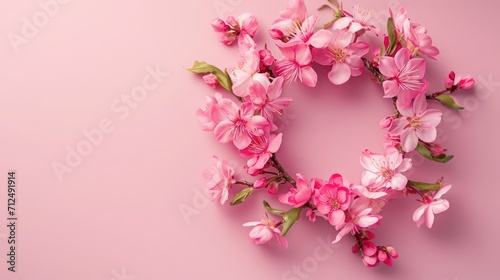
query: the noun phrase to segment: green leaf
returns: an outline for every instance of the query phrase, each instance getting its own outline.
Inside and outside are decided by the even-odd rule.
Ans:
[[[430,160],[433,160],[433,156],[431,152],[423,145],[419,142],[416,148],[416,151],[420,154],[426,158]]]
[[[441,163],[446,163],[455,157],[452,155],[443,154],[437,155],[433,155],[424,145],[419,142],[416,148],[416,151],[423,156],[429,160]]]
[[[433,160],[440,163],[446,163],[455,157],[453,155],[449,155],[442,153],[444,154],[441,154],[437,156],[433,156]]]
[[[386,52],[388,56],[389,55],[393,55],[391,54],[395,51],[397,43],[396,38],[396,34],[395,30],[394,21],[392,17],[390,17],[388,18],[387,27],[389,42],[389,46]]]
[[[252,192],[253,191],[253,187],[249,187],[244,189],[234,196],[234,197],[230,204],[232,206],[242,203]]]
[[[435,97],[435,99],[439,100],[442,104],[448,107],[459,110],[463,110],[465,108],[456,104],[455,100],[449,95],[445,94],[440,94]]]
[[[228,73],[227,70],[222,71],[218,68],[217,67],[212,65],[205,62],[203,62],[195,61],[194,66],[186,70],[196,73],[205,74],[210,73],[214,74],[217,78],[219,84],[223,87],[230,92],[232,92],[232,82]]]
[[[300,207],[298,208],[293,208],[289,210],[285,213],[284,218],[283,227],[282,236],[285,236],[288,231],[295,223],[298,219],[299,219],[302,208]]]
[[[409,184],[422,191],[435,191],[439,190],[440,186],[440,184],[438,183],[432,183],[434,184],[421,182],[413,181],[409,181]]]
[[[271,213],[278,215],[282,215],[286,213],[285,211],[277,209],[271,207],[269,203],[267,201],[263,201],[264,206],[266,210],[267,210]]]

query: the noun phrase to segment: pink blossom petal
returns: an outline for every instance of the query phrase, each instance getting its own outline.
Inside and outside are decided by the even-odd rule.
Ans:
[[[425,223],[428,228],[431,228],[433,224],[434,220],[434,215],[431,209],[429,208],[427,208],[425,212]]]
[[[399,95],[400,89],[397,81],[395,80],[386,80],[381,84],[383,85],[384,95],[383,97],[386,98],[391,98]]]
[[[295,59],[294,59],[300,66],[304,66],[310,64],[312,60],[312,54],[310,49],[308,45],[301,43],[294,47],[295,55]]]
[[[239,149],[243,149],[247,147],[251,144],[251,140],[250,136],[246,133],[242,133],[234,138],[233,141],[234,145]]]
[[[418,141],[418,137],[416,132],[412,129],[407,129],[403,131],[401,135],[401,143],[402,147],[405,152],[409,152],[413,151],[417,147]]]
[[[436,109],[430,109],[426,111],[426,112],[422,117],[421,115],[420,120],[422,123],[426,123],[434,127],[436,127],[441,122],[442,112]]]
[[[315,62],[322,65],[330,65],[333,63],[333,59],[331,55],[329,55],[329,50],[327,49],[320,49],[314,48],[312,51],[312,55]]]
[[[345,222],[345,215],[344,211],[340,210],[333,210],[335,211],[331,212],[328,219],[330,224],[334,226],[336,226],[341,224]]]
[[[321,30],[316,31],[308,41],[310,45],[316,48],[322,49],[327,47],[329,44],[332,38],[332,34],[330,31],[323,29],[319,29]]]
[[[357,223],[360,227],[364,227],[365,228],[373,225],[378,222],[379,218],[374,216],[364,216],[360,217]]]
[[[417,129],[416,134],[418,138],[425,142],[429,143],[434,141],[437,137],[437,129],[434,127],[420,127],[420,129]]]
[[[317,83],[317,75],[313,68],[309,66],[304,66],[306,67],[301,67],[300,72],[300,79],[303,84],[310,87],[315,87]]]
[[[234,126],[233,122],[229,121],[230,120],[226,120],[221,122],[216,126],[214,130],[214,134],[217,140],[218,141],[222,143],[226,143],[230,142],[233,138],[233,134],[234,130],[233,131]]]
[[[440,201],[436,201],[431,203],[432,211],[434,214],[438,214],[443,212],[447,210],[449,207],[449,202],[446,200],[442,200]]]
[[[340,85],[348,81],[351,75],[351,71],[348,65],[344,63],[334,63],[332,66],[332,70],[328,73],[328,77],[331,82],[336,85]]]
[[[379,63],[379,68],[382,74],[389,79],[394,77],[399,73],[399,69],[396,65],[394,58],[385,56],[384,56],[380,58]]]
[[[394,58],[394,60],[396,67],[401,71],[410,60],[410,53],[408,49],[406,48],[401,48],[396,54]]]
[[[451,184],[440,188],[436,194],[434,195],[434,199],[438,199],[442,197],[441,196],[448,192],[451,188],[452,186]]]
[[[270,136],[269,145],[267,150],[271,153],[274,153],[278,151],[280,146],[282,142],[282,138],[283,134],[281,133],[277,134],[279,135],[272,135]]]
[[[413,105],[413,112],[416,113],[421,112],[427,109],[427,102],[425,93],[420,93],[415,99]]]
[[[405,118],[400,118],[393,120],[393,121],[390,128],[389,127],[388,133],[392,135],[400,135],[402,134],[404,130],[408,130],[409,129],[405,127],[409,124],[407,119]]]
[[[391,177],[391,188],[397,190],[402,190],[405,188],[408,181],[408,180],[406,177],[399,173],[397,173]]]
[[[425,211],[428,207],[428,204],[423,204],[425,205],[422,205],[418,208],[417,208],[413,214],[413,221],[417,222],[421,218]]]

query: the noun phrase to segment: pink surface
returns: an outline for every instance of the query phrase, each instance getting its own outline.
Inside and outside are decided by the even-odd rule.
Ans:
[[[383,223],[376,231],[377,243],[394,245],[400,254],[393,267],[364,268],[358,255],[350,253],[352,241],[347,237],[337,246],[324,246],[336,234],[327,223],[302,220],[289,232],[289,250],[273,246],[256,246],[247,239],[248,229],[240,226],[245,222],[259,219],[264,210],[260,202],[266,195],[257,195],[236,209],[206,202],[201,193],[204,183],[200,173],[211,164],[211,156],[215,154],[243,165],[235,151],[216,142],[211,134],[201,131],[194,115],[195,109],[203,105],[205,96],[213,91],[197,76],[186,71],[197,58],[226,68],[234,64],[237,50],[221,45],[208,23],[215,17],[241,14],[246,11],[254,13],[261,23],[257,41],[269,40],[265,29],[286,5],[286,1],[205,0],[201,1],[155,0],[129,1],[65,1],[50,7],[52,16],[44,18],[40,4],[51,1],[2,1],[0,5],[0,121],[0,279],[143,280],[166,279],[385,279],[498,279],[499,195],[497,167],[499,127],[500,78],[497,47],[500,42],[494,34],[500,27],[494,1],[478,1],[458,6],[455,1],[389,1],[393,6],[404,5],[412,19],[424,25],[442,52],[438,62],[429,62],[428,78],[434,82],[430,89],[438,89],[449,70],[472,75],[477,79],[476,90],[456,93],[459,102],[469,109],[459,113],[446,111],[440,133],[442,142],[456,158],[448,164],[420,163],[411,178],[418,180],[433,180],[442,174],[454,186],[447,195],[451,208],[437,217],[434,229],[417,228],[410,217],[419,204],[413,200],[396,201],[383,211]],[[302,86],[286,89],[285,94],[294,98],[288,114],[282,147],[278,154],[290,172],[326,178],[333,172],[340,172],[354,182],[360,176],[359,153],[366,148],[381,152],[383,135],[377,122],[392,111],[390,103],[380,98],[381,88],[367,79],[366,73],[340,87],[333,87],[326,78],[326,68],[321,70],[318,88],[312,93]],[[7,272],[7,170],[17,170],[17,273]],[[12,36],[22,36],[24,18],[41,26],[26,33],[19,45],[11,44]],[[364,1],[380,15],[386,14],[387,0]],[[53,167],[68,160],[71,165],[59,178]],[[144,83],[149,88],[135,99],[126,99]],[[67,155],[78,148],[87,155],[79,159]],[[311,12],[324,1],[306,1]],[[194,210],[194,215],[185,218],[179,209]],[[93,137],[94,144],[86,146],[88,137]],[[350,7],[355,3],[349,0],[344,6]]]

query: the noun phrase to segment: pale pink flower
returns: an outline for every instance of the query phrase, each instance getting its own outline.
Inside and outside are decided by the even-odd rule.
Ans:
[[[396,36],[401,35],[406,42],[406,48],[408,48],[410,52],[416,55],[421,54],[427,55],[430,59],[436,59],[435,56],[439,55],[439,50],[434,46],[432,45],[432,41],[431,37],[427,34],[427,30],[419,24],[411,21],[407,16],[405,8],[401,6],[400,10],[395,13],[390,9],[390,14],[394,21]]]
[[[229,190],[236,181],[234,178],[234,168],[225,160],[221,161],[218,157],[214,156],[213,158],[214,166],[210,169],[206,170],[203,174],[204,179],[206,180],[206,185],[208,192],[212,197],[212,201],[219,200],[222,205],[228,198]]]
[[[397,105],[398,110],[401,114],[401,117],[394,120],[388,132],[392,135],[400,136],[402,149],[406,152],[411,152],[416,148],[419,139],[428,143],[432,142],[436,139],[437,135],[436,127],[441,121],[442,112],[436,109],[427,109],[426,95],[423,93],[418,95],[413,102],[413,106],[408,107]]]
[[[285,43],[280,43],[280,47],[291,47],[299,43],[305,43],[306,45],[310,45],[314,48],[324,48],[328,45],[332,38],[332,34],[329,30],[321,29],[315,31],[315,27],[318,20],[318,16],[311,16],[300,23],[295,23],[291,21],[286,21],[286,26],[282,23],[274,25],[270,32],[272,34],[284,34],[279,38],[274,39],[279,39]],[[283,32],[283,31],[288,31],[286,37]],[[282,30],[277,29],[282,27]]]
[[[307,9],[305,5],[304,0],[292,0],[288,2],[287,9],[280,12],[280,18],[274,21],[269,31],[270,35],[274,39],[282,40],[284,42],[288,40],[292,36],[294,28],[302,23],[306,19],[307,13]]]
[[[264,85],[259,82],[253,82],[250,88],[249,95],[250,99],[262,116],[266,118],[272,124],[275,115],[281,116],[283,114],[283,110],[292,103],[292,98],[288,97],[281,97],[282,90],[284,79],[282,76],[278,76],[272,83],[268,83]]]
[[[222,143],[229,143],[231,140],[238,149],[243,149],[249,146],[252,141],[251,136],[262,136],[269,127],[269,123],[264,117],[253,114],[255,113],[252,102],[243,102],[239,108],[233,101],[227,99],[223,99],[219,102],[222,111],[227,119],[218,123],[214,130],[215,135],[217,140]]]
[[[371,208],[373,213],[379,213],[387,203],[389,199],[388,196],[390,190],[379,190],[372,185],[368,186],[356,185],[352,185],[352,192],[358,196],[357,201],[362,208]]]
[[[396,53],[395,57],[384,56],[380,58],[379,65],[380,72],[384,75],[386,79],[383,83],[384,94],[385,92],[384,98],[398,97],[403,104],[409,104],[414,97],[423,91],[426,84],[424,77],[426,69],[426,61],[422,58],[411,58],[409,50],[405,48],[403,48]]]
[[[403,158],[403,155],[395,148],[391,146],[386,147],[384,155],[375,154],[366,149],[360,158],[361,165],[366,169],[362,174],[361,183],[366,186],[374,184],[376,188],[391,188],[395,190],[400,190],[405,189],[408,179],[400,173],[408,171],[412,166],[410,158]]]
[[[255,49],[246,45],[242,45],[249,48],[242,53],[238,67],[233,69],[229,74],[233,84],[232,89],[235,95],[241,97],[246,97],[249,93],[249,87],[251,86],[252,82],[257,81],[263,83],[269,79],[265,74],[259,73],[260,67],[259,68],[260,60],[259,52]]]
[[[468,89],[472,88],[475,82],[473,78],[470,76],[465,76],[463,77],[459,75],[456,75],[454,71],[450,71],[449,75],[445,80],[445,85],[447,89],[453,89],[451,88],[460,89]]]
[[[328,77],[331,82],[336,85],[340,85],[348,81],[351,76],[357,76],[361,75],[364,65],[361,57],[369,52],[369,48],[368,44],[361,42],[352,43],[355,35],[345,30],[336,30],[334,33],[333,39],[327,47],[322,49],[312,49],[314,61],[322,65],[332,65],[332,70],[329,72]]]
[[[388,116],[390,117],[387,117],[383,119],[379,122],[379,127],[383,129],[388,128],[390,127],[394,119],[394,117],[392,116]]]
[[[422,201],[422,205],[415,211],[413,215],[413,219],[417,224],[418,228],[424,221],[428,229],[432,227],[434,220],[434,214],[438,214],[445,211],[449,208],[449,203],[446,199],[442,199],[441,196],[448,192],[453,185],[448,185],[441,188],[435,193],[433,197],[426,196],[425,201]]]
[[[202,126],[202,129],[206,131],[213,131],[216,126],[222,121],[226,119],[226,118],[222,112],[219,102],[223,99],[221,93],[215,93],[215,97],[207,96],[206,99],[206,104],[204,108],[200,108],[196,111],[196,115],[198,120]]]
[[[348,212],[349,212],[350,219],[345,223],[335,227],[339,231],[335,240],[331,243],[336,243],[341,240],[343,236],[347,235],[349,233],[353,234],[360,231],[360,229],[364,229],[369,228],[373,226],[378,223],[382,216],[374,214],[372,214],[372,208],[364,208],[364,206],[359,199],[354,199],[354,200]]]
[[[212,73],[210,73],[202,76],[203,79],[207,85],[213,88],[216,88],[216,86],[218,83],[217,77]]]
[[[319,212],[327,217],[330,224],[337,226],[342,225],[345,221],[345,211],[349,208],[351,200],[351,195],[350,191],[348,187],[344,186],[343,177],[339,174],[333,174],[327,183],[320,187],[319,191],[316,194],[315,200],[317,208]]]
[[[276,227],[276,223],[274,220],[270,220],[266,214],[263,219],[259,222],[248,222],[242,225],[245,226],[253,226],[254,228],[250,231],[249,236],[251,240],[257,244],[265,244],[270,242],[273,238],[277,239],[278,244],[286,248],[288,247],[287,240],[281,234],[281,230]]]
[[[283,59],[278,59],[275,63],[275,71],[276,76],[283,76],[288,83],[293,82],[298,79],[305,85],[311,87],[315,87],[317,82],[317,74],[311,66],[312,56],[309,46],[303,43],[300,43],[292,47],[279,47],[284,57]]]
[[[225,22],[221,19],[218,18],[213,20],[211,23],[213,29],[217,32],[222,34],[220,41],[227,45],[231,45],[239,36],[246,35],[253,37],[257,31],[258,25],[257,19],[249,13],[244,13],[236,19],[230,15]]]
[[[254,170],[261,170],[266,164],[272,156],[272,154],[277,152],[282,142],[282,133],[276,134],[278,135],[265,133],[260,136],[252,136],[250,144],[239,152],[244,157],[250,158],[247,162],[247,168],[250,173],[254,173]]]
[[[352,15],[348,14],[344,11],[345,16],[340,18],[335,21],[332,27],[334,30],[338,30],[345,29],[352,33],[355,33],[361,30],[369,30],[373,31],[377,34],[381,32],[376,28],[377,19],[374,15],[373,11],[367,9],[359,4],[355,4],[354,6]]]
[[[296,182],[296,187],[291,188],[288,193],[278,195],[278,199],[285,204],[291,205],[295,208],[301,207],[305,204],[310,200],[313,193],[313,189],[307,182],[303,175],[299,174],[296,174],[297,179]]]

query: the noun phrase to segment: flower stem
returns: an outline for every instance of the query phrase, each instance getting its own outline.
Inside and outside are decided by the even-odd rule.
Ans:
[[[286,171],[277,158],[276,154],[273,153],[271,159],[271,163],[278,171],[280,176],[287,182],[296,187],[296,182]]]
[[[253,184],[249,182],[245,181],[237,181],[233,184],[245,185],[251,187],[253,187]]]
[[[365,58],[362,58],[364,65],[374,76],[380,83],[383,83],[385,80],[385,78],[380,71],[376,66],[374,66],[372,62]]]

